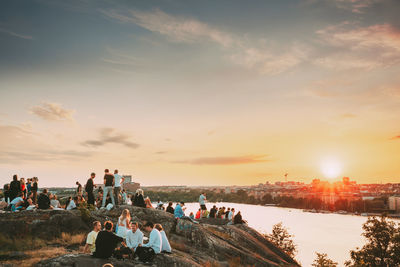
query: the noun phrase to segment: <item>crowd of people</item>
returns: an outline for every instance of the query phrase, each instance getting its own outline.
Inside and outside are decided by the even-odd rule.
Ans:
[[[93,230],[87,235],[86,244],[84,248],[84,252],[89,253],[98,258],[108,258],[112,256],[119,258],[127,258],[131,259],[137,257],[144,262],[150,262],[156,254],[163,253],[171,253],[172,251],[170,244],[161,224],[154,224],[148,220],[141,228],[137,221],[131,221],[130,213],[128,209],[124,209],[115,228],[116,230],[114,234],[113,229],[113,223],[110,221],[105,221],[103,230],[100,222],[96,220],[93,224]],[[145,245],[143,241],[145,238],[143,233],[140,228],[149,233],[149,240]]]
[[[192,211],[188,217],[185,213],[186,208],[184,202],[179,202],[173,208],[173,202],[168,202],[166,209],[160,199],[153,207],[150,198],[144,196],[143,189],[137,189],[134,195],[129,195],[122,187],[124,179],[116,169],[112,175],[109,170],[105,168],[104,181],[104,186],[97,189],[97,197],[95,197],[94,191],[96,187],[94,181],[96,174],[92,173],[83,187],[79,181],[76,182],[77,187],[74,195],[69,197],[63,206],[56,195],[48,192],[45,187],[38,196],[38,177],[30,178],[26,180],[15,175],[9,184],[4,185],[3,193],[4,197],[0,204],[1,209],[12,211],[43,209],[61,209],[71,210],[76,209],[83,205],[92,205],[97,209],[111,209],[122,204],[146,208],[154,208],[173,214],[177,220],[182,219],[197,223],[202,218],[225,219],[227,224],[241,224],[245,223],[239,210],[237,214],[234,208],[219,207],[215,205],[208,211],[206,204],[207,200],[205,192],[201,193],[199,197],[199,208],[195,215]],[[132,221],[129,209],[124,209],[115,227],[111,221],[106,221],[103,226],[98,220],[93,223],[93,230],[88,234],[84,251],[98,258],[107,258],[113,256],[118,258],[127,257],[131,258],[138,257],[143,261],[151,261],[155,255],[162,252],[171,253],[171,246],[161,224],[155,224],[148,222],[141,227],[138,222]],[[149,232],[149,242],[143,244],[144,234],[140,229]]]

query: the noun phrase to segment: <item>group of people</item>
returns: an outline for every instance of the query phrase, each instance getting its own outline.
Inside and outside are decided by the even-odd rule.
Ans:
[[[100,222],[96,220],[93,224],[93,230],[88,234],[84,251],[87,253],[92,253],[93,256],[99,258],[108,258],[112,256],[119,258],[125,257],[133,258],[137,257],[144,262],[152,260],[156,254],[158,254],[162,252],[171,253],[172,250],[165,232],[161,224],[154,224],[151,222],[146,222],[143,226],[144,231],[149,232],[149,241],[145,244],[143,243],[144,235],[139,226],[139,222],[131,221],[130,213],[128,209],[124,209],[115,228],[115,234],[113,231],[114,227],[112,221],[105,221],[103,230]]]
[[[225,219],[228,221],[227,224],[242,224],[247,222],[243,219],[240,211],[235,215],[235,208],[227,208],[223,207],[217,208],[215,204],[208,212],[206,205],[207,198],[206,197],[206,192],[202,192],[199,197],[199,203],[200,207],[196,213],[190,212],[189,216],[186,216],[185,213],[186,208],[184,202],[177,202],[175,209],[173,206],[173,202],[169,202],[167,208],[164,210],[172,214],[176,217],[174,218],[188,219],[194,222],[202,218],[206,218]],[[157,208],[162,209],[162,203],[159,201],[157,204]]]

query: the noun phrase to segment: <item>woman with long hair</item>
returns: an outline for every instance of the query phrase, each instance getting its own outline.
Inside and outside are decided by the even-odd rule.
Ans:
[[[127,233],[130,228],[130,222],[131,218],[130,213],[128,209],[124,209],[122,212],[121,216],[118,219],[118,224],[117,235],[125,239],[127,235]]]
[[[154,208],[151,203],[151,201],[149,197],[146,197],[145,202],[146,208]]]

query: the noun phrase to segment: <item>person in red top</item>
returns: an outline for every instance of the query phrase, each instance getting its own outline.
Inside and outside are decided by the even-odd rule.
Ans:
[[[196,214],[195,219],[200,219],[201,217],[201,207]]]
[[[27,191],[26,189],[25,178],[21,178],[20,181],[21,187],[21,191],[23,194],[23,199],[26,199],[26,192],[27,194],[26,190]]]

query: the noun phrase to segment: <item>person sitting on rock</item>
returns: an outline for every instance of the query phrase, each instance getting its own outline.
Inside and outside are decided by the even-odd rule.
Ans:
[[[174,214],[174,208],[172,207],[173,203],[171,202],[170,201],[166,209],[166,212],[173,214]]]
[[[75,196],[74,198],[70,200],[66,208],[66,210],[70,210],[77,209],[78,200],[78,196]]]
[[[116,235],[112,232],[113,227],[113,223],[110,221],[105,221],[104,226],[105,230],[99,232],[96,239],[95,244],[95,251],[93,254],[94,257],[106,259],[112,256],[116,248],[119,243],[123,242],[123,238],[120,237]]]
[[[144,226],[145,231],[150,232],[149,242],[143,245],[139,245],[136,250],[136,254],[142,262],[151,262],[156,254],[158,254],[161,252],[162,242],[162,238],[160,232],[155,228],[153,223],[151,222],[147,222]]]
[[[246,221],[242,219],[241,213],[240,211],[234,216],[233,223],[236,224],[241,224],[246,223]]]
[[[95,241],[96,243],[97,236],[99,232],[101,229],[101,224],[99,221],[95,221],[94,223],[93,221],[93,230],[88,234],[85,245],[84,250],[85,253],[89,253],[89,252],[93,254],[96,250]]]
[[[202,215],[202,211],[200,207],[196,214],[195,219],[200,219]]]
[[[23,196],[23,192],[20,191],[16,197],[10,202],[11,210],[12,211],[17,211],[23,208],[24,201]]]
[[[54,208],[60,208],[60,202],[58,200],[56,195],[54,194],[50,194],[50,205]]]
[[[217,207],[214,205],[210,210],[209,214],[209,218],[215,218],[217,213]]]
[[[138,189],[137,188],[136,193],[132,198],[132,205],[139,207],[146,207],[145,201],[144,200],[143,191],[142,189]]]
[[[184,211],[184,207],[183,209],[184,203],[185,202],[181,202],[177,204],[175,208],[174,214],[175,218],[181,218],[185,216]]]
[[[143,234],[139,228],[139,226],[137,222],[132,222],[130,225],[131,230],[128,231],[126,238],[126,243],[129,249],[131,249],[132,253],[134,254],[137,248],[138,247],[142,245],[143,245]]]
[[[160,232],[162,240],[161,252],[164,252],[171,253],[172,250],[169,242],[165,232],[161,224],[155,224],[155,226],[154,227]]]
[[[50,203],[50,199],[47,194],[49,194],[48,193],[47,189],[43,189],[42,193],[39,195],[38,200],[38,209],[49,209],[51,208]]]
[[[130,222],[131,218],[130,213],[128,209],[124,209],[122,212],[121,216],[118,219],[118,224],[117,235],[125,239],[130,228]]]
[[[149,197],[146,197],[145,202],[146,208],[154,208],[151,203],[151,201]]]

